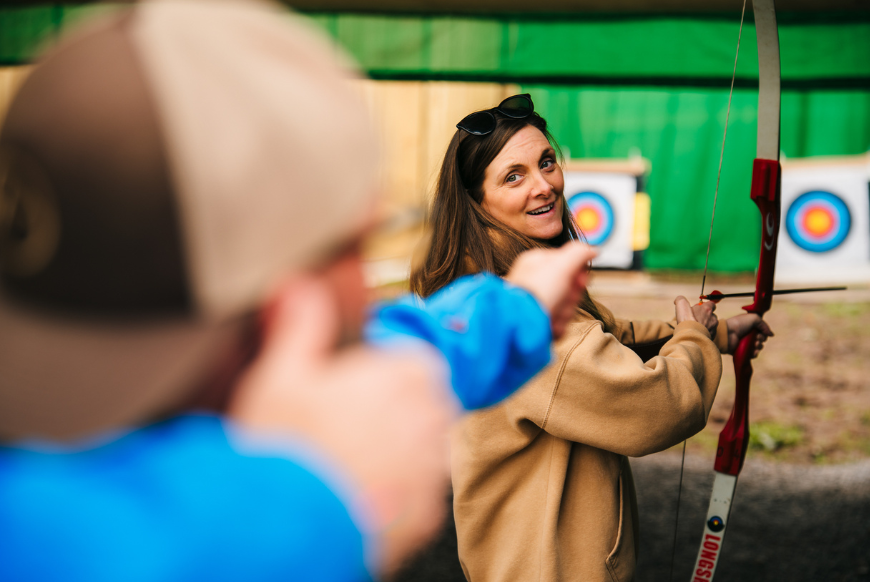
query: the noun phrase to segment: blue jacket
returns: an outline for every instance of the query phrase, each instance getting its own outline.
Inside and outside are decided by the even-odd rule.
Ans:
[[[409,295],[394,303],[383,305],[376,309],[366,329],[366,339],[375,344],[386,345],[424,340],[437,348],[447,360],[451,371],[453,389],[465,408],[470,410],[489,406],[498,403],[524,384],[550,361],[551,330],[549,317],[534,298],[524,290],[510,285],[494,275],[482,274],[462,278],[423,301],[414,295]]]

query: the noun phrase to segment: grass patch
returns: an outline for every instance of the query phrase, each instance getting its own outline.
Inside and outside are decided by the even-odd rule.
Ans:
[[[841,432],[838,436],[834,445],[837,450],[847,453],[860,453],[862,456],[870,454],[870,437],[865,434],[857,434],[853,431],[848,429]]]
[[[843,449],[847,451],[857,451],[865,455],[870,455],[870,438],[866,437],[856,437],[851,435],[843,444]]]
[[[774,422],[751,423],[750,428],[749,448],[769,453],[774,453],[782,449],[799,445],[804,441],[804,431],[800,427],[791,425],[785,425]]]
[[[719,437],[718,432],[714,432],[702,431],[691,438],[692,442],[704,448],[705,450],[716,451],[718,444]]]
[[[857,317],[870,313],[870,303],[829,303],[823,305],[823,311],[827,316],[836,317],[850,318]]]

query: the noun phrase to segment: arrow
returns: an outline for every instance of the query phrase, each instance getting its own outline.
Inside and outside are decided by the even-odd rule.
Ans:
[[[847,290],[846,286],[839,286],[837,287],[803,288],[797,289],[774,290],[769,293],[772,295],[779,295],[800,293],[813,292]],[[700,296],[701,300],[708,300],[717,303],[722,299],[736,297],[753,297],[756,292],[748,292],[724,294],[714,289],[710,294]]]

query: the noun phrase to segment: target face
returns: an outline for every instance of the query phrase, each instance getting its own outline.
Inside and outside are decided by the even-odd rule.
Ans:
[[[573,195],[568,200],[568,206],[582,232],[590,245],[597,246],[607,241],[614,229],[614,214],[612,206],[604,197],[597,193],[589,191],[584,191]]]
[[[850,232],[851,218],[847,205],[837,196],[827,191],[809,191],[796,198],[789,207],[786,218],[786,226],[789,237],[799,247],[809,252],[822,253],[832,250],[840,246]]]

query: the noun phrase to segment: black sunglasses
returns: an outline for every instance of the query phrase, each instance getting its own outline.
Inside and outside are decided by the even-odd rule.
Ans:
[[[505,99],[498,106],[491,109],[472,113],[463,118],[455,127],[473,135],[482,136],[492,133],[496,127],[497,121],[493,112],[497,112],[506,117],[517,119],[522,119],[530,116],[534,110],[533,103],[529,94],[519,94]]]

